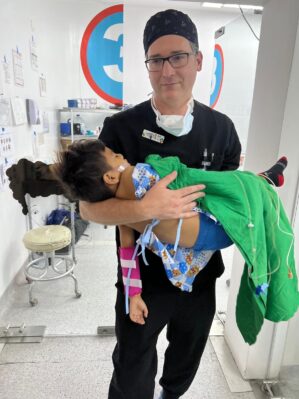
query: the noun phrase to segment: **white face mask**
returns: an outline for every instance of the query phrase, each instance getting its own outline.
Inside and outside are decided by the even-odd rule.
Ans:
[[[188,104],[188,108],[185,115],[162,115],[156,108],[152,98],[152,107],[156,115],[156,122],[158,126],[167,132],[177,137],[179,137],[187,134],[191,131],[193,123],[194,118],[192,114],[193,110],[193,99],[190,100]]]

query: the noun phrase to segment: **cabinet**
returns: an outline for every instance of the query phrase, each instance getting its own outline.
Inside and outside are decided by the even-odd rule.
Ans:
[[[58,110],[59,114],[59,119],[60,123],[65,123],[70,120],[70,135],[61,135],[59,127],[59,133],[61,137],[61,142],[63,150],[64,149],[75,140],[88,139],[92,138],[97,139],[101,129],[103,125],[104,119],[108,116],[110,116],[120,111],[117,109],[102,109],[68,108],[63,108]],[[74,134],[74,130],[73,125],[75,116],[79,114],[82,119],[84,119],[86,131],[93,132],[95,134],[81,135]]]

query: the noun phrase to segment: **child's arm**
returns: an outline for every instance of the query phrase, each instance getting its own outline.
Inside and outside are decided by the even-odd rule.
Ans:
[[[120,257],[122,274],[124,286],[126,291],[128,288],[128,293],[130,300],[130,310],[129,314],[132,321],[140,324],[145,324],[144,317],[147,317],[148,313],[147,307],[141,297],[142,287],[142,283],[140,277],[140,272],[138,259],[137,255],[134,261],[132,258],[134,251],[135,239],[133,230],[129,226],[119,225],[121,247],[120,248]],[[128,276],[129,272],[130,274],[129,279]]]
[[[129,314],[132,321],[138,324],[144,325],[145,323],[145,318],[147,318],[148,314],[148,309],[140,294],[139,294],[132,297],[130,297],[130,312]]]

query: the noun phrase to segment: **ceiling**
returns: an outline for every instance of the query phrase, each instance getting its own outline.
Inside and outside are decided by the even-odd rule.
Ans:
[[[80,3],[82,2],[87,3],[102,3],[111,5],[116,4],[122,3],[125,5],[130,5],[144,7],[157,7],[174,8],[178,6],[181,9],[199,9],[202,11],[209,11],[213,10],[215,12],[239,12],[239,9],[229,8],[203,8],[202,5],[203,1],[195,0],[52,0],[57,2],[62,1],[73,3],[77,2]],[[245,5],[260,6],[264,6],[272,0],[207,0],[211,3],[234,4]],[[243,12],[246,12],[245,8]]]
[[[123,3],[129,5],[135,5],[148,7],[149,6],[155,7],[156,6],[171,7],[176,5],[180,5],[181,7],[190,8],[200,8],[203,10],[205,9],[201,8],[203,1],[195,0],[141,0],[143,1],[137,0],[123,0]],[[207,0],[211,3],[234,4],[246,5],[261,6],[265,6],[265,4],[272,0]],[[111,3],[115,2],[120,3],[116,0],[101,0],[101,2],[106,3]],[[216,8],[215,11],[226,11],[229,9],[221,9]],[[228,10],[233,11],[233,8]],[[207,10],[210,8],[205,8]]]
[[[270,0],[207,0],[211,3],[233,4],[254,5],[259,6],[263,6]],[[198,3],[198,5],[201,5],[202,2],[197,0],[168,0],[169,2],[176,1],[180,1],[183,3],[193,2],[194,3]]]

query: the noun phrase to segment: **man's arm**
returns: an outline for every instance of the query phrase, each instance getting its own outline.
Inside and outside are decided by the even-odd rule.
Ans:
[[[206,195],[201,191],[205,188],[202,184],[191,186],[176,190],[171,190],[166,187],[176,178],[176,171],[162,179],[149,190],[141,200],[126,200],[114,198],[105,201],[94,203],[80,201],[80,213],[82,218],[88,220],[102,224],[109,225],[123,225],[146,220],[150,220],[156,218],[161,220],[168,219],[176,219],[193,217],[194,213],[192,210],[197,204],[195,200]]]

